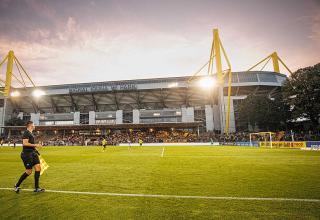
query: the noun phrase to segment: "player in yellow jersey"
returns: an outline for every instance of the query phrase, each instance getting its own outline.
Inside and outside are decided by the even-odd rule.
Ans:
[[[102,141],[103,151],[105,151],[107,144],[107,142],[105,138],[104,137]]]
[[[143,140],[141,139],[139,139],[139,145],[142,146],[143,142]]]

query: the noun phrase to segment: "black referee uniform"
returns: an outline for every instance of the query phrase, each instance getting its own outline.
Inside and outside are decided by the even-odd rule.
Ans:
[[[39,164],[40,164],[39,155],[38,157],[38,152],[34,147],[24,146],[23,145],[23,150],[21,153],[21,158],[23,162],[26,169],[32,169],[34,165]],[[31,144],[35,144],[35,139],[33,134],[28,130],[26,130],[23,135],[22,139],[28,139],[28,142]]]
[[[21,158],[26,169],[26,172],[23,173],[20,178],[16,185],[14,187],[14,191],[18,193],[19,193],[20,189],[20,185],[32,172],[32,168],[36,165],[40,164],[39,153],[35,148],[36,147],[27,146],[23,146],[23,149],[21,153]],[[41,189],[39,186],[40,171],[35,171],[34,178],[35,184],[35,188],[34,192],[44,192],[44,189]],[[22,139],[28,139],[29,144],[35,144],[35,138],[33,134],[27,129],[24,133]]]

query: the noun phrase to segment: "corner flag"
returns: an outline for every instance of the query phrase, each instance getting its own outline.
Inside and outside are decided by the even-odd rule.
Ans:
[[[42,175],[43,174],[45,170],[49,168],[49,166],[45,161],[42,156],[39,155],[41,170],[40,175]]]

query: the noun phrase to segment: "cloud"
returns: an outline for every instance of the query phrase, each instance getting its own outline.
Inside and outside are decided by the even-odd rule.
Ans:
[[[0,39],[0,51],[7,51],[13,48],[17,57],[39,85],[48,84],[56,84],[66,82],[76,82],[99,81],[121,79],[145,78],[167,76],[175,76],[178,72],[182,75],[188,74],[196,68],[196,64],[200,61],[199,66],[206,58],[208,53],[207,48],[203,42],[194,43],[182,36],[174,34],[170,34],[152,30],[147,31],[140,27],[125,34],[112,34],[100,31],[93,33],[82,29],[75,18],[69,17],[58,33],[56,38],[52,38],[49,31],[39,29],[30,33],[35,38],[39,38],[43,40],[31,42],[19,41],[10,42],[6,39]],[[203,59],[200,54],[204,54]],[[195,59],[195,55],[200,58]]]
[[[153,2],[147,1],[127,2],[111,1],[38,1],[34,0],[16,1],[1,1],[0,8],[0,30],[8,30],[0,33],[0,55],[4,56],[10,49],[14,50],[16,55],[38,85],[96,81],[115,80],[189,75],[196,71],[209,59],[209,55],[212,37],[212,28],[219,27],[222,40],[235,71],[245,70],[249,67],[275,50],[279,52],[279,54],[293,70],[302,66],[312,65],[320,59],[314,48],[319,40],[319,14],[315,16],[305,8],[292,7],[283,14],[282,4],[267,4],[267,10],[275,8],[273,15],[260,10],[254,11],[246,6],[264,8],[257,3],[246,1],[244,5],[228,2],[222,4],[215,1],[202,1],[198,4],[186,0],[181,8],[181,2],[175,1]],[[225,13],[229,7],[231,12]]]
[[[314,16],[313,16],[311,28],[311,33],[310,38],[314,40],[320,45],[320,8],[317,14],[316,12]]]

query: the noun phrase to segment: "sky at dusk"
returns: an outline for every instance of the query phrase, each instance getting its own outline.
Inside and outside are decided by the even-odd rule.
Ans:
[[[180,0],[159,1],[149,0],[90,0],[0,0],[0,61],[10,50],[14,50],[15,54],[36,83],[41,85],[148,78],[193,75],[209,58],[213,28],[219,28],[220,36],[223,44],[231,61],[233,71],[243,71],[276,50],[279,55],[293,71],[320,62],[320,0],[225,0],[221,1],[213,0]],[[2,78],[6,70],[2,68],[1,72]]]

